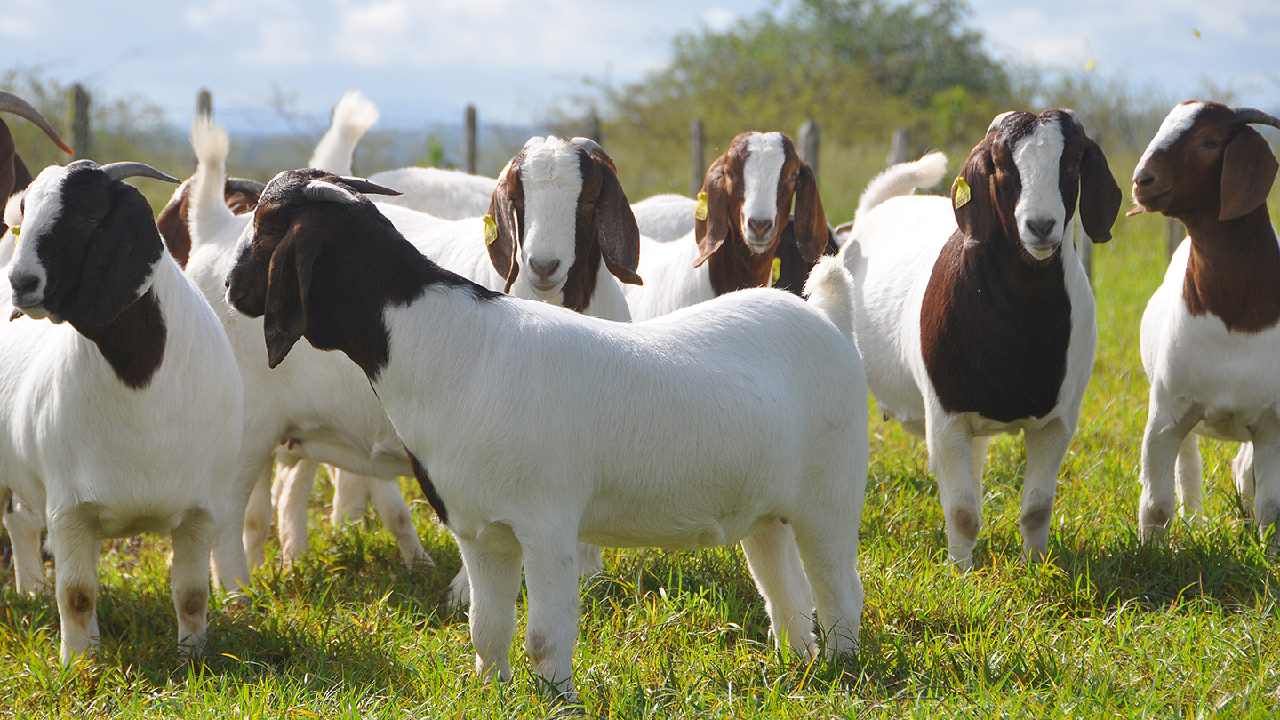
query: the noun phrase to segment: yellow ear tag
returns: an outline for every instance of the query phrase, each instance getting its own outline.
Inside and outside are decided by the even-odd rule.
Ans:
[[[498,229],[496,221],[492,215],[487,214],[483,216],[484,240],[486,246],[492,245],[497,240],[498,234]]]
[[[10,228],[13,236],[16,243],[20,234],[20,227],[15,225]]]
[[[780,278],[781,264],[780,258],[775,257],[772,261],[769,287],[774,287],[779,279]]]
[[[697,193],[697,204],[695,208],[694,214],[695,220],[706,222],[708,215],[708,194],[704,191]]]
[[[953,204],[953,209],[959,209],[971,201],[971,188],[962,176],[957,176],[952,186]]]

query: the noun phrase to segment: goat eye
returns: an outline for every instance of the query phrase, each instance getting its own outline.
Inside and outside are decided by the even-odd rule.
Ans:
[[[1202,144],[1202,148],[1208,150],[1215,150],[1220,147],[1220,143],[1215,140],[1205,140]]]

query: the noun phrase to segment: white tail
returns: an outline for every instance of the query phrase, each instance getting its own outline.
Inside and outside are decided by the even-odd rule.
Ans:
[[[379,119],[379,112],[375,104],[357,90],[346,92],[334,108],[330,127],[317,145],[308,163],[309,167],[325,170],[340,175],[350,175],[352,171],[352,161],[355,147],[367,132]]]
[[[837,256],[823,256],[813,268],[805,285],[805,294],[810,304],[823,312],[848,339],[853,340],[853,280]]]
[[[229,140],[226,132],[206,116],[198,116],[193,124],[191,140],[197,161],[196,170],[189,182],[188,227],[193,249],[205,238],[218,237],[220,228],[235,217],[224,200],[224,187],[227,179],[226,162],[229,151]]]
[[[868,211],[891,197],[913,193],[916,188],[933,186],[941,180],[946,173],[947,159],[943,152],[936,151],[927,154],[915,161],[893,165],[876,176],[867,186],[860,198],[854,223]]]

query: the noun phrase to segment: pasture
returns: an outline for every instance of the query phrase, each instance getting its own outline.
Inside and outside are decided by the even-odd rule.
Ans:
[[[959,573],[946,563],[942,516],[922,445],[872,411],[871,458],[860,558],[866,603],[857,657],[837,663],[808,663],[771,649],[766,613],[737,549],[698,552],[606,551],[604,573],[584,585],[575,677],[587,717],[948,717],[1033,716],[1272,717],[1280,703],[1280,569],[1242,517],[1229,475],[1234,446],[1205,441],[1206,511],[1203,523],[1175,522],[1168,543],[1140,548],[1136,539],[1139,445],[1148,391],[1138,358],[1138,323],[1144,304],[1164,271],[1163,219],[1145,216],[1118,220],[1114,240],[1094,254],[1100,347],[1081,422],[1062,471],[1046,564],[1027,566],[1020,561],[1017,517],[1023,460],[1020,441],[1006,437],[993,443],[985,478],[984,522],[972,572]],[[511,685],[486,684],[474,678],[465,615],[442,607],[445,587],[459,565],[458,552],[411,480],[401,482],[412,499],[417,527],[438,566],[411,571],[402,568],[392,538],[373,520],[338,532],[328,525],[319,489],[313,496],[312,551],[302,563],[281,570],[272,542],[266,566],[255,573],[247,607],[228,607],[219,596],[211,609],[208,658],[193,663],[178,659],[167,577],[168,544],[152,538],[112,542],[102,564],[101,649],[64,670],[57,661],[57,610],[50,600],[0,591],[0,669],[7,697],[0,714],[21,717],[538,717],[564,710],[540,690],[520,647],[525,605],[520,600]],[[1123,184],[1133,164],[1112,159],[1112,171]]]

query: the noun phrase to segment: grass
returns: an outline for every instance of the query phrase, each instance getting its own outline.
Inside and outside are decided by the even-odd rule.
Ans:
[[[985,479],[985,517],[973,572],[958,574],[946,564],[941,512],[922,446],[894,426],[875,419],[861,558],[867,601],[858,656],[838,664],[809,664],[770,649],[764,610],[737,550],[606,552],[606,573],[585,586],[576,678],[587,715],[617,717],[1075,717],[1117,715],[1164,717],[1272,717],[1280,705],[1280,574],[1242,518],[1229,477],[1230,445],[1205,442],[1206,521],[1175,526],[1167,545],[1140,548],[1135,539],[1138,441],[1145,416],[1146,385],[1137,356],[1138,320],[1146,299],[1163,271],[1162,220],[1145,217],[1119,221],[1116,239],[1095,254],[1101,349],[1081,425],[1063,469],[1046,564],[1027,566],[1018,560],[1017,509],[1024,457],[1018,440],[994,442]],[[166,543],[155,540],[116,542],[102,561],[101,648],[96,658],[62,670],[57,661],[57,616],[49,601],[5,593],[0,599],[0,672],[8,702],[0,703],[0,715],[40,717],[541,717],[563,710],[540,693],[517,643],[512,649],[516,680],[504,687],[475,680],[464,615],[445,613],[440,605],[447,582],[459,565],[457,551],[408,483],[421,533],[439,565],[428,572],[402,570],[393,541],[374,522],[334,531],[322,519],[327,493],[315,495],[312,551],[302,564],[281,572],[274,554],[254,578],[249,608],[213,607],[209,658],[195,664],[178,659],[167,587]]]

